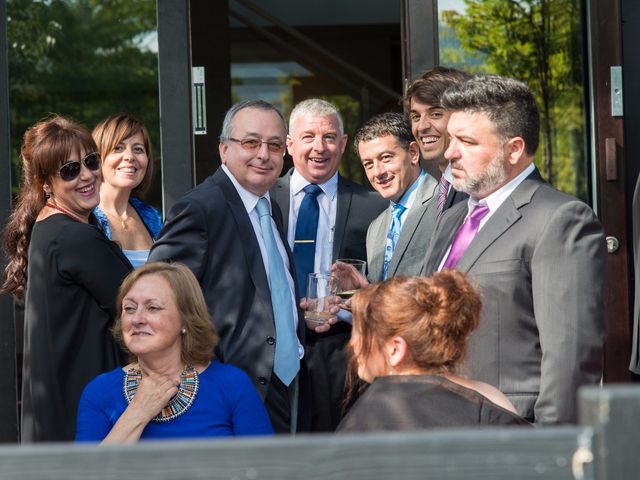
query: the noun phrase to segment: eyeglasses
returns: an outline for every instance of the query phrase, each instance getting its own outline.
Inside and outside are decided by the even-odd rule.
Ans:
[[[84,163],[85,167],[90,170],[93,171],[100,169],[100,155],[96,152],[91,152],[85,156],[79,161],[69,161],[61,166],[58,172],[59,176],[65,181],[71,181],[77,178],[81,171],[81,162]]]
[[[233,138],[228,138],[228,140],[241,144],[240,145],[243,149],[254,153],[260,148],[263,143],[267,145],[269,152],[274,153],[280,154],[284,153],[285,148],[284,144],[278,141],[264,141],[252,138],[248,138],[240,140]]]

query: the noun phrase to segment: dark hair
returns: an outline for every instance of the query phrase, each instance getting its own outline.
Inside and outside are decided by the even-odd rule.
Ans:
[[[355,135],[353,144],[356,154],[359,154],[358,147],[361,142],[367,142],[377,138],[391,135],[395,137],[403,148],[407,149],[410,143],[415,140],[412,134],[410,125],[405,117],[399,113],[383,113],[375,116],[366,121],[358,130]]]
[[[275,112],[281,120],[286,133],[287,129],[287,125],[283,115],[279,109],[273,105],[263,100],[248,100],[250,101],[245,101],[234,104],[226,113],[224,118],[220,136],[220,142],[226,142],[231,136],[231,132],[233,120],[236,114],[240,111],[247,108],[251,108]]]
[[[145,175],[140,184],[133,189],[132,193],[138,196],[144,195],[148,190],[152,182],[154,167],[152,155],[152,148],[148,132],[144,124],[133,116],[126,113],[122,113],[108,117],[98,124],[93,130],[92,135],[97,145],[102,161],[111,153],[120,142],[139,133],[142,135],[145,149],[148,159],[148,163]]]
[[[403,98],[405,113],[409,114],[412,97],[421,103],[437,107],[441,107],[441,101],[443,93],[448,87],[462,83],[471,78],[471,74],[467,72],[447,67],[437,66],[424,72],[415,80],[411,84],[408,88]]]
[[[353,327],[358,333],[360,339],[359,352],[352,352],[347,380],[347,403],[353,396],[357,378],[357,364],[356,355],[365,362],[373,350],[381,351],[387,341],[399,335],[407,342],[409,356],[405,361],[422,372],[435,374],[452,373],[464,358],[467,338],[478,324],[481,308],[480,295],[463,274],[454,270],[446,270],[429,277],[395,277],[383,282],[371,285],[357,292],[352,300]]]
[[[177,263],[151,262],[132,271],[123,281],[118,293],[117,302],[118,314],[112,330],[115,339],[122,348],[129,352],[123,340],[121,321],[122,303],[126,295],[140,278],[149,275],[160,275],[166,280],[175,296],[176,305],[181,316],[182,326],[186,331],[181,337],[181,360],[187,365],[207,364],[212,360],[219,338],[213,326],[200,285],[191,270],[183,264]]]
[[[21,149],[22,170],[21,187],[16,204],[4,231],[4,249],[8,258],[2,292],[12,294],[20,300],[23,296],[26,283],[28,259],[28,251],[32,229],[36,219],[46,202],[44,186],[59,169],[72,155],[82,151],[91,152],[96,151],[96,145],[87,129],[63,117],[56,115],[35,124],[25,132]]]
[[[454,85],[446,90],[442,99],[442,104],[445,109],[452,111],[465,111],[477,113],[484,113],[494,125],[496,134],[505,141],[515,137],[520,137],[524,140],[526,153],[532,156],[536,152],[539,142],[539,113],[533,92],[526,84],[517,80],[493,75],[479,75],[462,84]]]

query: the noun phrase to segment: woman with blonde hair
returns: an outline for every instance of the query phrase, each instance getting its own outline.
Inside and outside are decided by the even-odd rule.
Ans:
[[[458,271],[444,271],[427,278],[408,278],[398,277],[361,289],[352,299],[353,325],[350,393],[353,394],[355,372],[361,380],[371,384],[355,403],[338,427],[338,431],[397,430],[414,430],[437,427],[485,425],[526,425],[506,396],[489,384],[464,378],[460,372],[468,337],[478,324],[481,307],[480,295]]]
[[[148,263],[133,271],[123,282],[117,299],[121,310],[114,328],[114,337],[131,355],[130,364],[99,376],[86,387],[79,404],[76,441],[101,441],[105,443],[131,443],[142,439],[211,437],[241,435],[264,435],[273,433],[266,409],[248,376],[239,368],[216,361],[212,356],[218,340],[199,284],[192,272],[183,264]]]
[[[107,237],[117,243],[134,268],[146,263],[150,249],[162,226],[161,217],[155,209],[138,198],[144,195],[150,187],[153,175],[153,164],[150,137],[144,124],[131,115],[122,113],[109,117],[98,124],[94,129],[92,135],[98,147],[102,162],[102,182],[100,188],[100,204],[94,211]]]
[[[55,116],[35,124],[26,131],[21,149],[22,167],[22,184],[16,205],[4,232],[4,246],[8,259],[2,291],[25,301],[22,401],[22,442],[73,440],[77,405],[83,387],[92,378],[119,365],[124,358],[110,334],[116,313],[115,302],[118,287],[131,267],[119,248],[106,238],[96,223],[92,211],[99,203],[100,158],[90,133],[84,128],[60,116]]]

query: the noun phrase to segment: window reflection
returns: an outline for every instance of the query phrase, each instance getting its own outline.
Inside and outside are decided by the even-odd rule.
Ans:
[[[582,20],[582,3],[578,0],[438,0],[439,20],[440,63],[474,72],[494,73],[512,77],[526,82],[535,92],[541,115],[541,141],[535,161],[543,176],[557,188],[588,201],[588,168],[586,156],[585,76],[584,71]]]

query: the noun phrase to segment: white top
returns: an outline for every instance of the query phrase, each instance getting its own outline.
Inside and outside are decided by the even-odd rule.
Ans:
[[[262,232],[256,207],[260,197],[245,189],[235,178],[226,166],[222,165],[221,167],[231,181],[239,195],[244,205],[252,224],[259,247],[268,281],[269,279],[269,262],[264,241],[262,236]],[[286,275],[292,302],[293,316],[297,328],[298,320],[294,282],[290,272],[290,266],[286,250],[278,232],[277,226],[271,216],[271,223],[278,250],[284,262]],[[304,350],[298,338],[298,347],[300,358],[304,356]],[[263,197],[267,199],[271,209],[271,203],[268,190]]]
[[[319,208],[319,218],[315,245],[314,272],[321,273],[329,273],[333,258],[333,247],[336,217],[337,205],[338,173],[337,172],[326,182],[318,185],[322,191],[317,197]],[[290,192],[288,231],[288,243],[293,251],[298,212],[305,194],[303,189],[310,184],[295,168],[290,178]]]
[[[145,250],[123,250],[123,253],[127,258],[133,267],[137,268],[145,264],[148,258],[150,252],[150,248]]]

